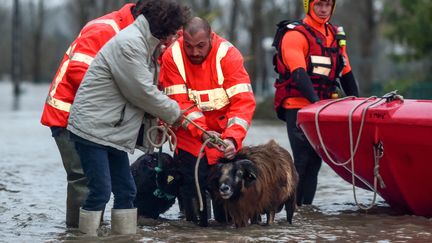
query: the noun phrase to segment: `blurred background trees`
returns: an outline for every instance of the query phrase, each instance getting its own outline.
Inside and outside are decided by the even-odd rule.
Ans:
[[[344,26],[348,41],[348,50],[352,67],[360,86],[362,96],[381,95],[387,91],[397,89],[408,98],[423,98],[432,99],[432,71],[431,67],[432,45],[432,0],[364,0],[360,1],[338,0],[336,11],[331,22]],[[64,52],[86,22],[120,7],[128,1],[111,0],[8,0],[0,2],[0,51],[2,55],[0,62],[0,80],[12,80],[12,70],[19,70],[18,79],[38,83],[49,83],[54,75]],[[274,51],[271,45],[277,23],[284,19],[300,19],[303,15],[302,0],[185,0],[193,9],[195,14],[204,17],[210,21],[214,30],[237,46],[244,55],[247,69],[251,77],[255,93],[260,101],[272,94],[275,75],[272,65],[272,56]],[[20,5],[19,26],[14,28],[14,5],[17,1]],[[13,43],[20,46],[17,51],[12,51]]]

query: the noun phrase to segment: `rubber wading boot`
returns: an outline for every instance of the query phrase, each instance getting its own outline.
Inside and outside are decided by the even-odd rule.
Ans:
[[[136,234],[137,226],[137,208],[134,208],[130,209],[112,209],[111,214],[111,228],[112,234],[127,235],[132,234]]]
[[[179,209],[179,214],[178,218],[181,219],[185,218],[184,206],[183,205],[183,200],[181,196],[181,194],[177,196],[177,200]]]
[[[218,222],[221,223],[228,223],[230,222],[230,218],[227,214],[224,208],[224,206],[222,202],[218,202],[213,200],[212,202],[214,219]]]
[[[208,204],[209,206],[209,201],[207,197],[205,196],[203,199],[203,211],[200,211],[199,214],[200,215],[199,220],[199,226],[203,227],[207,227],[208,225],[209,212],[211,215],[211,211],[209,209]]]
[[[88,193],[88,190],[86,186],[86,179],[85,177],[78,180],[72,181],[68,181],[67,191],[66,210],[66,226],[72,228],[77,228],[79,225],[79,221],[80,209],[86,198]]]
[[[190,198],[183,196],[183,204],[185,215],[185,217],[187,221],[191,221],[199,225],[199,226],[206,227],[208,226],[208,216],[206,199],[204,196],[203,201],[204,207],[202,212],[200,212],[199,207],[199,202],[197,198]]]
[[[88,211],[81,208],[80,210],[79,221],[79,231],[90,236],[97,236],[97,229],[99,228],[101,220],[102,211]]]

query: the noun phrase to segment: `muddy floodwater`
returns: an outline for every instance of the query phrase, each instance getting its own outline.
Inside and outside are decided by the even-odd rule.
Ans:
[[[277,215],[275,224],[271,226],[261,226],[255,225],[240,229],[219,225],[211,220],[209,228],[201,228],[178,218],[178,205],[174,206],[158,220],[141,220],[137,234],[132,236],[110,236],[110,204],[105,215],[100,238],[87,238],[75,230],[66,228],[64,219],[65,211],[66,177],[54,140],[50,137],[50,130],[39,123],[41,113],[48,86],[44,85],[38,86],[24,84],[18,110],[13,111],[12,87],[10,82],[0,82],[0,242],[217,242],[325,242],[329,241],[342,242],[432,242],[432,219],[407,215],[399,215],[392,211],[382,199],[378,197],[378,206],[367,212],[358,209],[354,202],[352,186],[341,179],[324,163],[320,172],[318,189],[313,206],[299,208],[295,214],[292,225],[287,223],[283,211]],[[264,143],[273,138],[284,147],[290,150],[285,128],[281,122],[272,122],[254,121],[244,144],[251,145]],[[371,202],[373,193],[358,189],[358,201],[367,204]],[[132,162],[141,154],[137,153],[130,156]]]

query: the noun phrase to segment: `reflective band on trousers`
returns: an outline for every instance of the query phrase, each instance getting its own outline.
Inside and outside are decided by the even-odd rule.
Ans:
[[[249,128],[249,125],[247,121],[241,118],[237,117],[233,117],[233,118],[228,119],[228,122],[227,127],[230,127],[234,125],[238,125],[240,126],[247,132]]]
[[[204,114],[202,112],[196,111],[194,112],[193,112],[187,115],[186,118],[188,118],[188,119],[193,121],[200,118],[204,116]],[[190,122],[188,120],[184,119],[182,123],[182,127],[186,129],[187,129],[188,126]]]

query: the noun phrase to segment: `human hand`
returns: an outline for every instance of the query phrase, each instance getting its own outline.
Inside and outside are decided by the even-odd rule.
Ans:
[[[186,108],[188,109],[181,110],[180,113],[179,117],[176,120],[171,126],[175,129],[178,129],[182,124],[184,118],[184,114],[189,110],[192,108]]]
[[[219,145],[218,149],[224,152],[224,157],[228,159],[233,159],[236,154],[236,148],[234,143],[232,139],[227,138],[227,139],[222,140],[227,144],[227,147],[225,147],[221,145]]]
[[[220,138],[221,134],[215,131],[207,131],[207,133],[203,133],[201,137],[201,140],[204,142],[210,138]],[[212,142],[213,141],[211,141],[207,143],[207,146],[210,148],[217,148],[218,146],[217,144]]]
[[[183,117],[183,112],[181,112],[179,116],[174,122],[171,126],[172,128],[177,129],[182,125]]]

